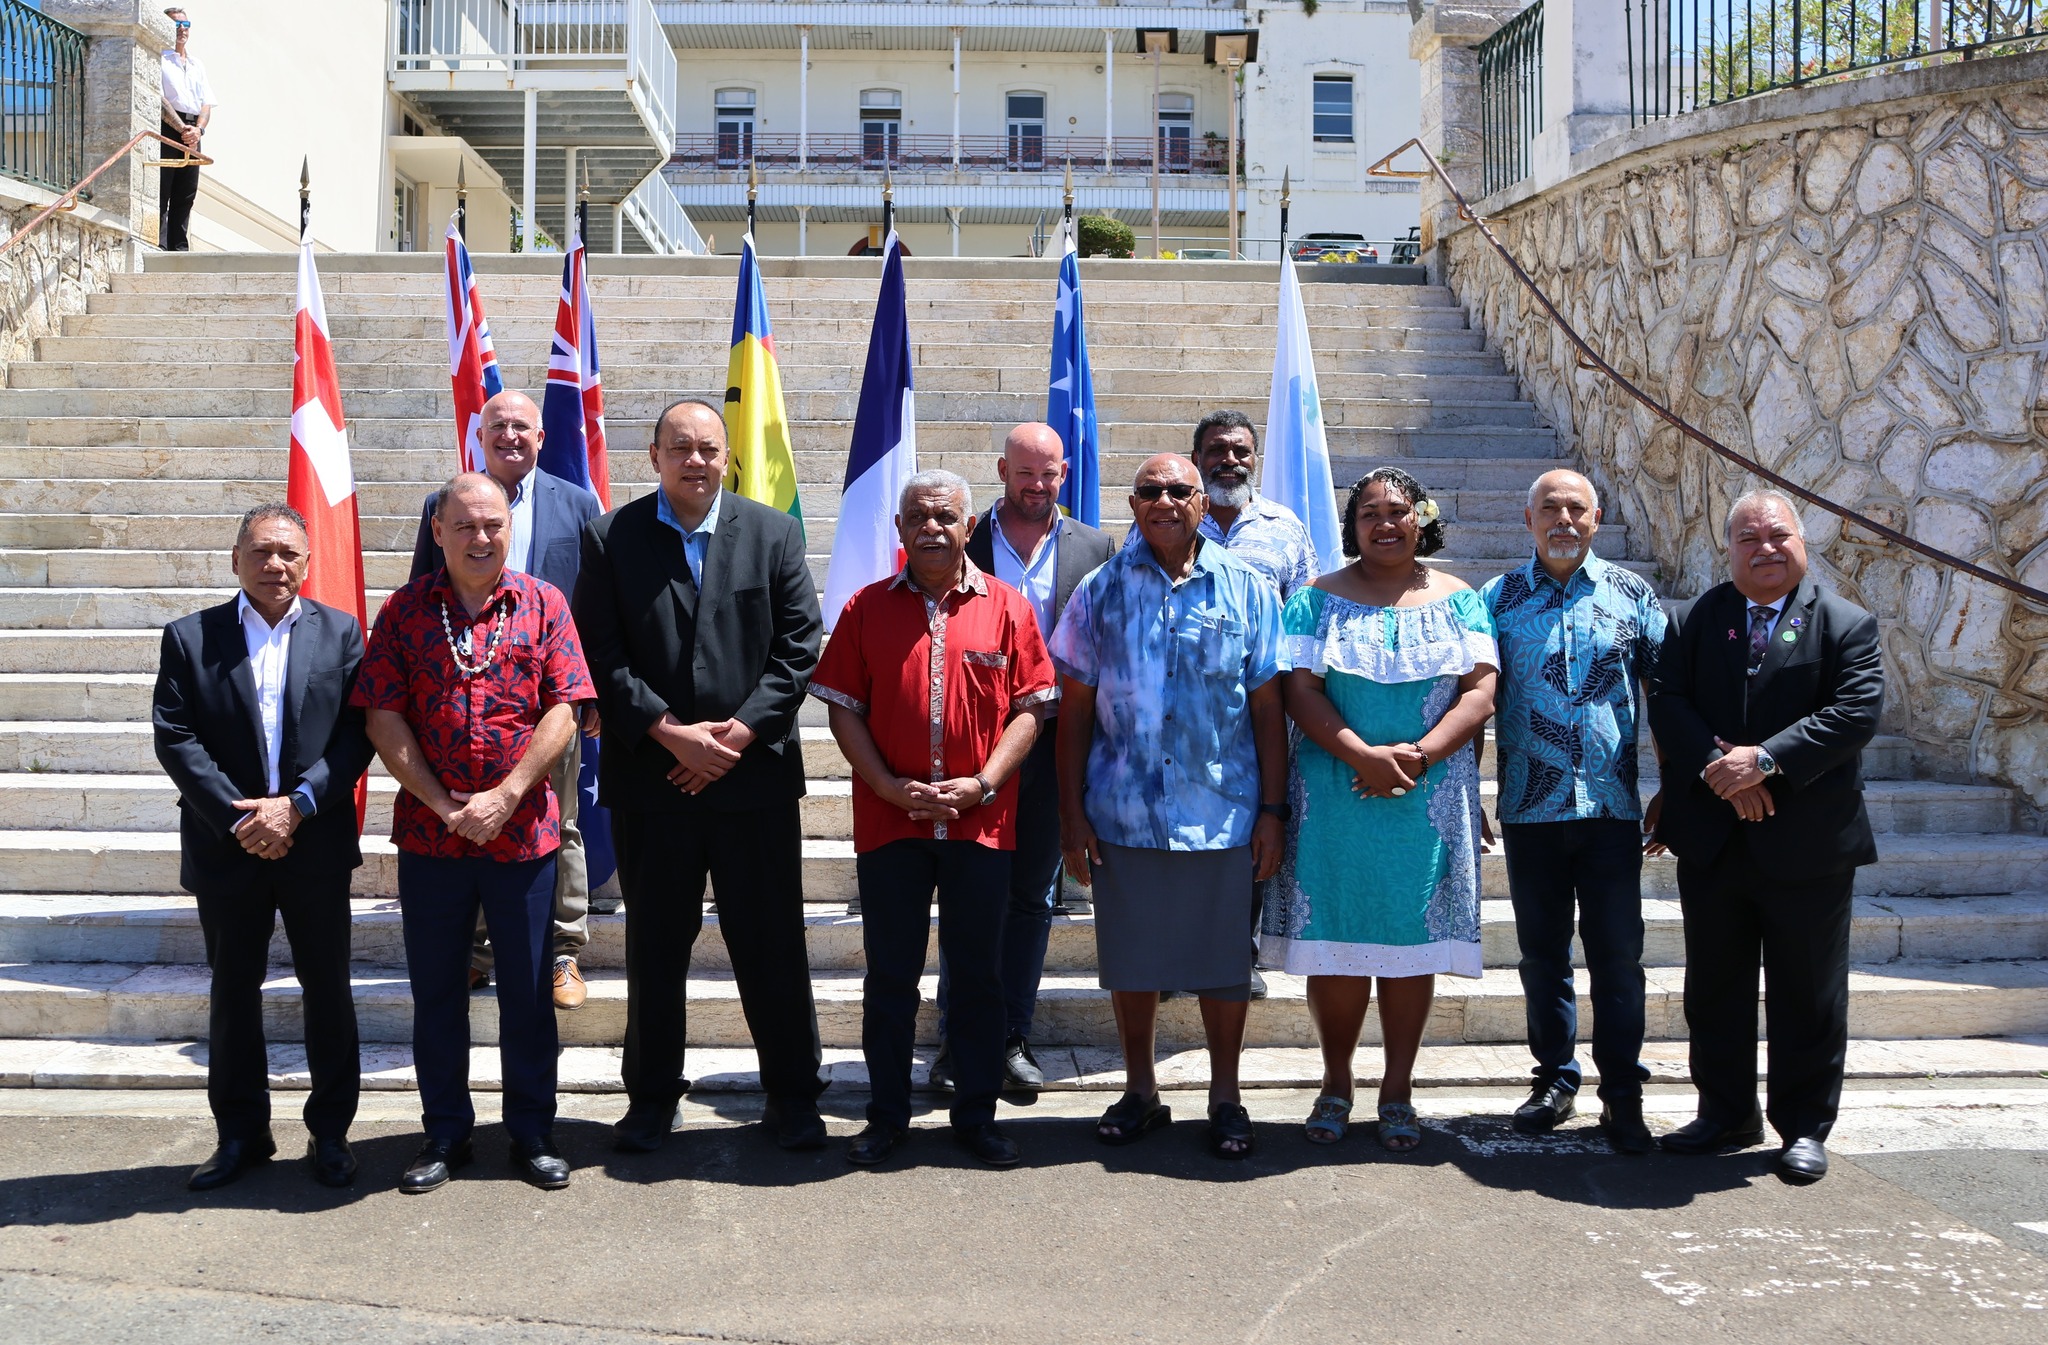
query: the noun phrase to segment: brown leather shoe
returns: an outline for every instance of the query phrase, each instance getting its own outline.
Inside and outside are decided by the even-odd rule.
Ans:
[[[553,978],[553,1002],[558,1009],[572,1010],[581,1007],[587,998],[587,988],[574,957],[561,956],[555,959]]]

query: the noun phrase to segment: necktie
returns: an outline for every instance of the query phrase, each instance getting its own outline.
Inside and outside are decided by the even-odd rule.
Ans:
[[[1767,649],[1769,633],[1775,614],[1773,608],[1752,604],[1749,609],[1750,617],[1747,673],[1753,677],[1759,670]]]

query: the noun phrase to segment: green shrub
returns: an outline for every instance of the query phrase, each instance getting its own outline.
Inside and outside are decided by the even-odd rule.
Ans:
[[[1131,227],[1111,217],[1084,215],[1078,218],[1078,252],[1081,257],[1095,257],[1130,258],[1134,256],[1135,234]]]

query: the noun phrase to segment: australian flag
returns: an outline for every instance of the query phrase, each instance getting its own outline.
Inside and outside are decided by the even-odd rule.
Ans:
[[[1100,487],[1097,418],[1091,368],[1086,346],[1077,254],[1071,236],[1059,269],[1050,371],[1047,422],[1061,437],[1068,471],[1057,501],[1064,512],[1084,524],[1100,526]]]

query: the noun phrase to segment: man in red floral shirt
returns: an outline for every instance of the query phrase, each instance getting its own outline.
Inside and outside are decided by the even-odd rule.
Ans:
[[[352,704],[366,709],[370,739],[401,788],[394,809],[393,840],[399,850],[399,893],[414,1011],[414,1056],[427,1140],[400,1181],[401,1192],[435,1190],[468,1160],[475,1115],[468,1089],[468,952],[480,907],[497,951],[503,1115],[515,1168],[543,1190],[567,1186],[570,1169],[553,1145],[557,1041],[549,945],[560,821],[548,774],[576,731],[576,704],[595,698],[566,597],[546,582],[506,567],[512,518],[505,490],[485,474],[466,472],[441,490],[432,527],[445,564],[390,595],[378,617],[353,691]]]

